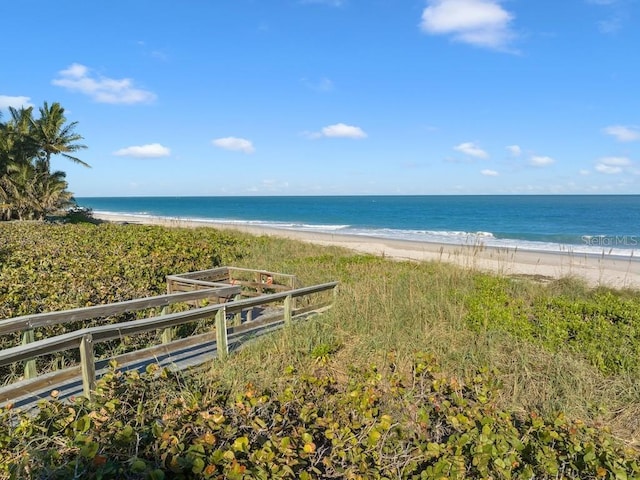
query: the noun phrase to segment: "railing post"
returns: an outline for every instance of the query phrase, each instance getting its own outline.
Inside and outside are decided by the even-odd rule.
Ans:
[[[31,359],[24,362],[24,379],[30,379],[37,377],[36,359]],[[35,341],[34,329],[24,330],[22,340],[22,345],[26,345]]]
[[[240,311],[235,314],[234,319],[234,326],[241,326],[242,322],[242,311]],[[242,298],[242,294],[239,294],[234,297],[234,301],[238,301]]]
[[[285,325],[289,325],[291,324],[292,316],[292,303],[293,299],[292,295],[289,295],[285,297],[284,302],[284,319]]]
[[[294,276],[290,277],[290,288],[291,290],[295,290],[296,286],[296,278],[297,277]],[[296,298],[292,298],[291,309],[294,310],[296,309]]]
[[[260,272],[256,272],[255,277],[256,285],[257,283],[256,289],[259,294],[262,294],[263,292],[262,281],[262,275]]]
[[[174,328],[170,327],[163,330],[161,336],[161,342],[164,344],[170,343],[173,340],[174,336]],[[160,314],[161,316],[166,315],[169,313],[169,306],[164,306],[166,307],[163,307]]]
[[[94,347],[91,333],[82,337],[79,348],[80,352],[81,368],[82,373],[83,391],[84,396],[91,399],[96,385],[96,378],[94,356]]]
[[[226,308],[222,307],[216,314],[216,332],[217,350],[217,354],[219,358],[225,358],[228,354],[228,344],[226,322]]]

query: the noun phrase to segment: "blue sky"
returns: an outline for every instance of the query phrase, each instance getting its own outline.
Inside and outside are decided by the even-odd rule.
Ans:
[[[70,188],[77,196],[196,195],[465,194],[640,193],[640,3],[636,0],[179,0],[75,1],[22,0],[0,4],[3,29],[0,105],[6,121],[6,107],[61,102],[89,148],[78,155],[93,167],[89,170],[60,158],[52,167],[67,171]]]

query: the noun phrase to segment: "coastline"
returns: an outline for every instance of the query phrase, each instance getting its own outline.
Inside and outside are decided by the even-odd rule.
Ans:
[[[640,262],[637,258],[602,255],[592,255],[568,251],[548,252],[532,251],[476,245],[472,246],[421,242],[341,234],[312,232],[228,223],[212,223],[182,219],[159,217],[143,217],[131,215],[94,213],[95,218],[110,222],[149,224],[176,227],[206,227],[218,229],[234,230],[258,236],[264,235],[303,241],[325,246],[335,246],[349,249],[357,252],[383,256],[394,260],[437,261],[508,276],[525,276],[540,280],[556,279],[569,276],[583,279],[591,286],[604,286],[621,289],[626,288],[640,289]]]

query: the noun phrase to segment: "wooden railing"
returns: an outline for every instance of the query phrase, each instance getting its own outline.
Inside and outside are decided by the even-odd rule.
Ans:
[[[101,317],[106,317],[148,308],[167,307],[173,304],[185,302],[193,302],[198,300],[213,299],[217,301],[229,299],[240,293],[242,287],[217,284],[218,286],[194,291],[163,295],[114,303],[105,305],[100,305],[69,310],[28,315],[0,321],[0,335],[5,335],[19,331],[23,332],[22,339],[23,347],[35,341],[34,329],[37,328],[63,324]],[[26,379],[33,378],[37,375],[35,361],[31,359],[25,363],[24,375]]]
[[[167,292],[190,291],[200,288],[208,288],[219,285],[220,283],[243,286],[243,295],[248,296],[262,295],[266,289],[275,292],[291,290],[296,288],[297,279],[295,275],[281,273],[264,270],[225,266],[211,269],[167,276]]]
[[[285,325],[291,323],[293,317],[328,306],[333,300],[317,305],[311,305],[294,311],[294,299],[332,290],[335,296],[337,281],[323,284],[235,300],[206,306],[183,312],[163,314],[149,318],[81,329],[53,337],[26,343],[22,345],[0,351],[0,366],[23,361],[30,362],[37,357],[77,348],[80,354],[80,366],[84,396],[90,397],[95,389],[96,381],[96,362],[93,345],[124,337],[160,329],[168,329],[184,324],[204,319],[215,317],[216,350],[218,357],[225,357],[229,352],[229,332],[246,332],[258,327],[255,322],[242,324],[242,313],[246,320],[251,320],[250,313],[253,308],[275,303],[282,303],[282,316]],[[240,286],[227,286],[214,289],[206,289],[183,293],[177,293],[101,306],[15,318],[0,323],[0,333],[8,333],[26,329],[32,332],[34,327],[50,325],[156,306],[179,302],[208,298],[212,296],[223,297],[238,295],[240,291]],[[227,318],[233,319],[233,326],[227,327]]]

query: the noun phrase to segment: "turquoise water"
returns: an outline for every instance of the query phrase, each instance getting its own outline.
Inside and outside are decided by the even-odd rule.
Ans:
[[[634,250],[640,250],[640,195],[586,195],[564,196],[390,196],[268,197],[131,197],[77,198],[79,205],[90,208],[97,212],[188,219],[209,223],[224,222],[288,229],[432,242],[463,244],[481,243],[492,246],[516,247],[529,250],[568,251],[600,254],[635,255]]]

